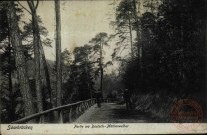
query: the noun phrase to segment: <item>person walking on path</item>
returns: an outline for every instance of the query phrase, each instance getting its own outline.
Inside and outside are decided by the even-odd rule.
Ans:
[[[126,88],[123,95],[124,99],[124,100],[126,104],[126,108],[127,110],[132,109],[131,96],[130,91],[127,89]]]
[[[97,93],[96,97],[97,103],[97,105],[100,109],[101,105],[101,93]]]

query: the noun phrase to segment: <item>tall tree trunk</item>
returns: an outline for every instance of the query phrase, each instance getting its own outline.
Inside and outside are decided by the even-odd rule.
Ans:
[[[45,75],[46,81],[46,83],[49,94],[50,101],[52,105],[52,107],[55,107],[55,103],[54,102],[56,101],[53,101],[52,96],[53,98],[52,94],[51,83],[50,82],[49,71],[47,63],[44,52],[41,40],[39,41],[40,47],[40,52],[42,57],[42,61],[45,73],[44,71]]]
[[[56,87],[57,93],[57,106],[61,106],[62,104],[62,92],[61,88],[62,80],[62,76],[61,59],[61,25],[60,8],[60,0],[55,0],[55,5],[56,21],[56,71],[57,69],[56,78],[57,82],[56,86],[58,87]],[[59,115],[59,122],[62,122],[62,112],[59,112],[58,117]]]
[[[185,51],[186,47],[184,43],[184,35],[183,28],[184,30],[183,25],[183,10],[182,12],[183,8],[183,1],[181,0],[180,3],[180,43],[183,50],[182,54],[181,52],[181,57],[183,60],[185,56],[184,56],[186,52]],[[180,70],[181,76],[183,80],[183,89],[186,90],[188,84],[187,79],[185,74],[185,70],[182,68]],[[182,63],[182,67],[186,67],[185,66],[184,62],[182,62]]]
[[[20,88],[23,99],[24,107],[24,111],[25,117],[34,113],[34,106],[33,106],[31,90],[29,85],[29,81],[26,69],[25,57],[22,48],[22,43],[20,39],[20,32],[19,30],[17,17],[15,8],[14,1],[9,1],[8,4],[8,11],[7,15],[9,24],[10,36],[11,42],[14,49],[15,60],[15,64],[17,68],[17,73],[20,84]]]
[[[137,39],[138,43],[137,41],[138,56],[139,62],[140,68],[139,66],[140,70],[140,79],[141,77],[140,82],[141,89],[145,89],[143,88],[144,86],[144,75],[143,71],[142,58],[142,52],[141,37],[140,26],[138,18],[137,10],[136,5],[136,0],[133,0],[134,11],[134,15],[136,23],[137,27],[136,25],[137,31],[136,29]],[[139,6],[138,8],[138,13],[139,11]]]
[[[206,92],[202,95],[206,95],[204,96],[206,100],[205,101],[205,107],[203,108],[206,108],[205,111],[206,109],[205,113],[207,110],[207,94],[207,90],[204,91]],[[207,21],[207,1],[205,0],[205,21],[206,23]],[[206,53],[205,61],[206,65],[205,63],[205,67],[206,71],[205,69],[206,75],[205,76],[207,76],[207,55]],[[205,45],[205,49],[207,53],[207,38],[205,35],[205,42],[206,40],[205,44],[206,43]],[[204,34],[207,35],[207,23],[206,24],[205,31],[206,33]],[[207,83],[205,83],[205,88],[206,90],[207,88]],[[207,78],[205,77],[205,81]]]
[[[134,15],[136,23],[136,30],[137,38],[138,44],[137,42],[138,56],[141,63],[142,50],[141,52],[142,49],[141,44],[139,44],[141,38],[139,37],[141,36],[140,31],[140,30],[139,26],[140,28],[139,23],[137,11],[136,4],[136,0],[133,0],[133,5],[134,9],[133,7],[134,11]]]
[[[102,52],[103,46],[100,40],[100,71],[101,75],[100,82],[100,88],[102,98],[103,96],[103,69],[102,64],[103,66],[102,57]]]
[[[133,47],[132,34],[131,23],[131,21],[130,17],[128,17],[129,25],[130,38],[131,52],[132,60],[134,58]]]
[[[33,36],[34,40],[33,38],[34,51],[35,67],[35,86],[36,90],[37,102],[38,112],[42,112],[43,111],[43,107],[42,92],[41,80],[40,73],[40,44],[39,46],[40,36],[39,31],[38,20],[36,12],[37,5],[35,8],[33,1],[28,1],[28,4],[32,12],[32,22]],[[40,121],[40,122],[44,121],[44,120],[43,116]]]
[[[59,0],[55,0],[55,4],[56,18],[56,68],[57,72],[56,76],[57,82],[57,106],[61,106],[62,104],[61,99],[62,101],[62,93],[61,88],[62,78],[61,80],[62,76],[61,61],[61,25],[60,20],[61,22],[60,17],[60,2]]]
[[[9,67],[9,73],[8,77],[9,79],[9,85],[10,99],[10,104],[9,117],[11,121],[14,121],[15,119],[15,112],[14,108],[15,109],[14,105],[13,92],[12,78],[12,74],[11,63],[12,65],[11,60],[11,49],[12,49],[11,45],[10,34],[10,30],[8,30],[8,41],[9,55],[8,61]]]
[[[86,69],[85,67],[87,78],[87,83],[88,91],[90,91],[90,98],[92,98],[92,89],[90,89],[90,80],[88,70],[88,63],[87,65],[88,58],[88,54],[86,59],[85,57],[85,59],[86,65],[85,63]]]
[[[75,85],[75,93],[78,94],[79,94],[79,92],[77,82],[74,75],[72,73],[72,77]],[[79,97],[78,96],[79,99],[78,100],[81,98]]]

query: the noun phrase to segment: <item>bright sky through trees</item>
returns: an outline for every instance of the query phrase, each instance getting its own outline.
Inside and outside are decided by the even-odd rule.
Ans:
[[[106,1],[108,0],[104,1],[61,1],[61,5],[62,39],[62,51],[66,48],[71,51],[77,46],[82,46],[85,44],[98,33],[101,32],[105,32],[111,35],[114,31],[112,27],[108,24],[114,19],[113,11],[114,5],[111,5],[112,1]],[[45,50],[46,58],[51,60],[55,60],[55,44],[54,39],[55,25],[54,6],[54,2],[52,1],[41,1],[37,10],[37,14],[42,17],[43,25],[47,28],[48,32],[50,38],[53,39],[52,48],[45,47]],[[111,55],[113,51],[114,50],[110,48],[110,49],[106,51],[108,55],[105,55],[106,59],[111,59]],[[23,17],[24,20],[28,20],[31,19],[29,13],[28,13],[24,10],[26,16]],[[28,9],[29,9],[26,3],[27,2],[22,1],[21,4]]]

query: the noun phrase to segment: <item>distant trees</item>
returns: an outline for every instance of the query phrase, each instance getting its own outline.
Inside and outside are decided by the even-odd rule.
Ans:
[[[96,96],[96,92],[104,92],[103,90],[104,68],[108,66],[109,65],[113,65],[111,61],[105,63],[103,60],[104,59],[103,55],[105,52],[103,46],[109,46],[107,42],[108,42],[109,38],[108,39],[107,33],[98,33],[96,36],[89,41],[89,44],[85,44],[84,46],[76,47],[73,51],[73,53],[68,52],[70,51],[65,50],[62,54],[63,58],[65,62],[63,64],[64,71],[63,80],[64,80],[63,85],[63,90],[65,102],[73,102],[75,101],[88,99]],[[95,82],[99,82],[96,86],[98,86],[97,90],[95,90],[95,83]],[[98,80],[97,77],[101,77]],[[70,90],[67,88],[71,88]],[[71,59],[74,58],[73,60]]]
[[[73,53],[72,53],[66,49],[62,52],[61,56],[62,64],[62,84],[63,100],[63,104],[65,104],[73,102],[78,101],[78,73],[76,69],[77,69],[74,64],[72,59],[73,55]]]
[[[79,97],[82,97],[80,98],[85,99],[92,98],[93,94],[93,90],[94,90],[93,86],[94,84],[92,76],[93,75],[93,71],[92,67],[93,63],[92,62],[89,58],[89,56],[92,52],[92,47],[86,44],[82,47],[76,47],[73,52],[75,59],[74,58],[74,63],[79,69],[80,74],[79,79]]]
[[[93,48],[94,54],[98,54],[99,58],[98,56],[97,62],[99,63],[99,67],[97,71],[98,74],[100,71],[100,91],[102,94],[103,97],[103,74],[104,76],[103,71],[103,67],[104,69],[103,64],[103,46],[109,46],[108,43],[108,38],[107,33],[98,33],[95,37],[90,40],[89,43],[93,44]]]
[[[115,37],[119,36],[118,37],[120,40],[116,43],[117,47],[116,46],[113,56],[114,54],[114,57],[124,50],[130,47],[127,46],[130,46],[131,53],[131,57],[133,58],[135,54],[134,53],[133,39],[132,35],[132,31],[134,24],[133,8],[132,1],[130,0],[127,1],[121,1],[116,9],[116,15],[115,13],[116,20],[110,23],[112,23],[112,24],[115,28],[116,33],[112,36]]]
[[[85,46],[77,47],[75,48],[73,52],[74,53],[71,53],[67,50],[66,50],[62,53],[62,57],[66,60],[65,61],[63,64],[63,68],[64,72],[63,77],[64,81],[63,83],[64,103],[70,103],[76,101],[87,99],[88,99],[93,95],[91,95],[93,92],[93,78],[91,77],[93,73],[92,72],[92,64],[90,60],[89,59],[89,55],[91,52],[91,47],[88,45],[83,45]],[[72,59],[72,54],[74,57],[73,61]]]
[[[142,66],[142,62],[141,58],[142,50],[140,39],[141,34],[140,23],[140,13],[140,1],[134,0],[130,0],[126,1],[124,0],[119,3],[119,4],[116,9],[116,13],[115,18],[116,19],[113,24],[114,25],[116,26],[115,29],[118,32],[114,35],[119,35],[119,40],[117,43],[118,47],[114,48],[114,53],[112,54],[112,58],[114,61],[118,61],[119,65],[120,65],[120,72],[126,72],[121,70],[128,70],[128,68],[123,68],[127,66],[121,66],[122,65],[126,65],[126,64],[136,60],[137,65],[135,66],[137,71],[141,74],[134,78],[130,78],[136,82],[131,81],[130,84],[133,83],[132,85],[133,87],[139,83],[140,86],[141,84],[142,79],[142,71],[141,73]],[[129,45],[130,43],[131,59],[128,58],[130,57],[123,58],[123,57],[120,52],[124,51],[125,50],[129,50]],[[126,78],[127,81],[129,76],[125,78],[124,74],[122,74],[123,82]],[[136,36],[133,36],[133,33],[136,33]],[[128,71],[133,72],[136,70],[131,70]],[[138,57],[138,62],[137,60]]]
[[[124,85],[122,80],[122,76],[119,76],[118,72],[115,71],[117,70],[111,70],[113,71],[109,74],[107,74],[104,76],[103,85],[103,90],[105,94],[106,97],[104,98],[110,98],[114,99],[118,98],[122,98],[122,92],[123,92],[122,90],[124,89]]]

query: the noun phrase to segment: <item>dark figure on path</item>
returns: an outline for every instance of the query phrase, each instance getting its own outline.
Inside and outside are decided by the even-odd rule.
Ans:
[[[123,95],[124,99],[124,100],[126,104],[126,108],[127,110],[132,109],[131,96],[130,91],[127,89],[126,88]]]
[[[96,97],[97,103],[97,105],[100,109],[101,105],[101,93],[97,93]]]

